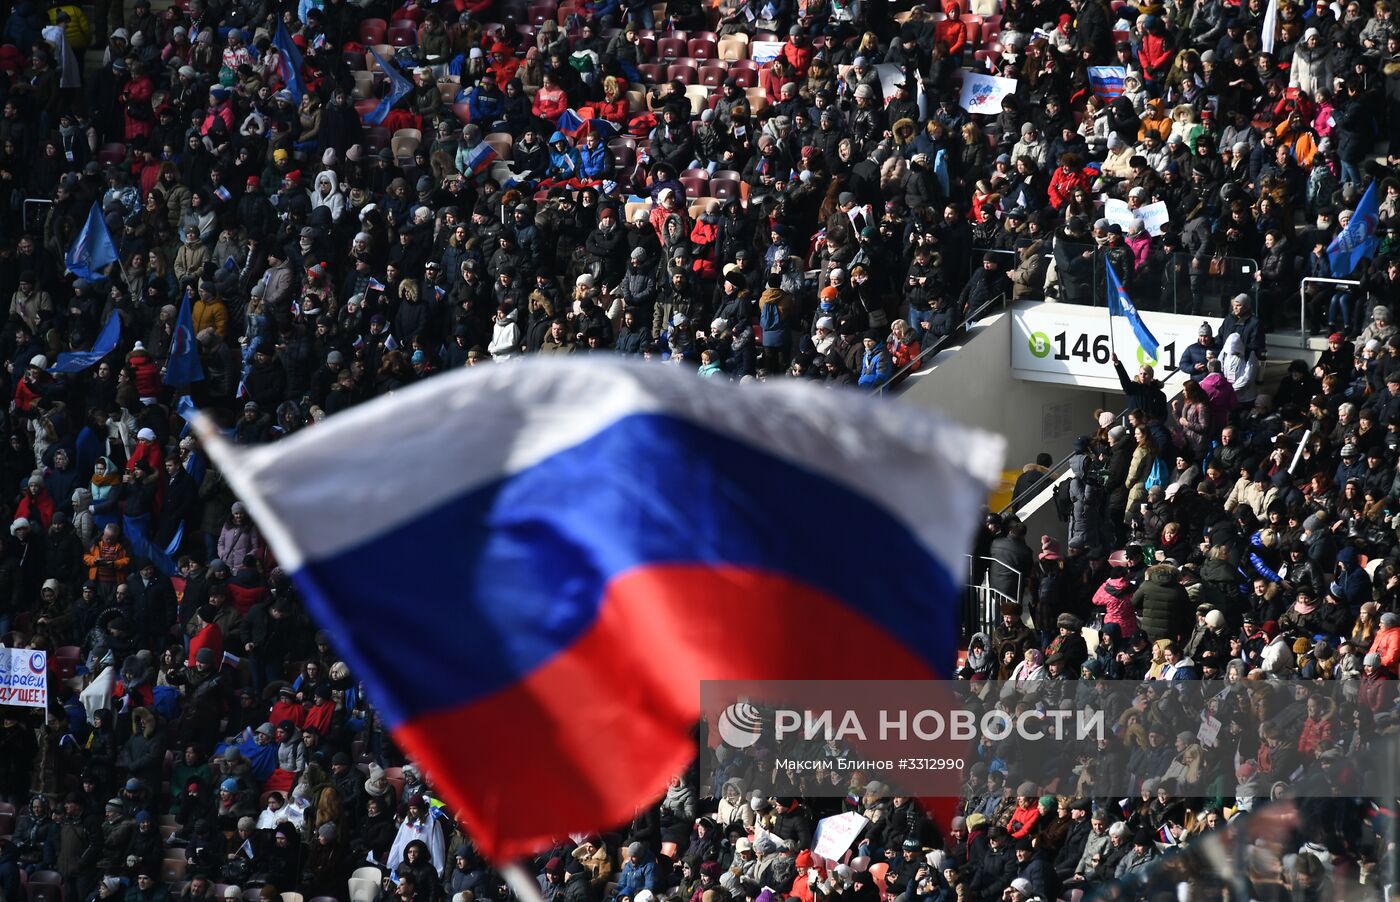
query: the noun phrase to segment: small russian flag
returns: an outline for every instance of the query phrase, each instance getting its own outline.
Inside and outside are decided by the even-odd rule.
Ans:
[[[231,197],[231,193],[226,186],[220,185],[214,192],[215,196],[221,201],[227,202]]]
[[[493,147],[484,141],[482,141],[469,151],[466,163],[470,175],[478,175],[488,172],[497,155]]]
[[[1102,100],[1111,100],[1122,95],[1127,71],[1125,67],[1113,66],[1088,67],[1087,72],[1091,87],[1095,95]]]
[[[367,284],[367,288],[370,290],[376,290],[381,292],[385,291],[385,285],[375,277],[370,277]]]

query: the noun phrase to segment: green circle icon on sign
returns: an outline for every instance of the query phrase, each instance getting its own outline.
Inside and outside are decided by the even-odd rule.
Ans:
[[[1028,344],[1030,352],[1038,358],[1043,358],[1049,355],[1051,348],[1049,336],[1042,332],[1034,332],[1029,337]]]
[[[1140,365],[1145,365],[1156,366],[1157,360],[1149,356],[1141,346],[1137,347],[1136,356]]]

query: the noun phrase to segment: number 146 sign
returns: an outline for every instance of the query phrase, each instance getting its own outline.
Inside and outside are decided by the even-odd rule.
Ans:
[[[1105,309],[1036,302],[1018,304],[1012,312],[1011,357],[1013,373],[1023,379],[1114,390],[1120,386],[1111,359],[1115,346],[1130,375],[1135,373],[1137,365],[1148,364],[1157,367],[1159,378],[1166,378],[1176,371],[1181,351],[1195,341],[1201,322],[1208,322],[1215,331],[1219,319],[1144,312],[1144,318],[1159,342],[1158,359],[1149,358],[1141,349],[1127,324],[1120,319],[1114,325],[1121,327],[1109,338],[1110,321]]]

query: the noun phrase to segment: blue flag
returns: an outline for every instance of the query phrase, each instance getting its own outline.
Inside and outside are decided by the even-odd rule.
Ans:
[[[1352,273],[1363,259],[1373,256],[1377,243],[1376,233],[1379,203],[1377,195],[1377,180],[1373,179],[1356,208],[1346,227],[1336,235],[1327,250],[1333,276],[1344,277]]]
[[[117,261],[116,250],[99,203],[94,202],[86,222],[64,257],[67,270],[79,277],[90,280],[104,279],[103,269]]]
[[[300,104],[304,91],[301,75],[303,61],[300,51],[293,43],[285,25],[279,21],[272,43],[278,48],[280,61],[279,74],[286,88],[292,95],[294,101]]]
[[[382,123],[397,101],[414,90],[412,81],[402,74],[394,65],[383,58],[376,52],[372,50],[370,52],[389,78],[391,85],[389,93],[382,99],[377,107],[364,116],[363,120],[365,124],[378,125]]]
[[[1108,302],[1110,316],[1121,316],[1127,319],[1144,353],[1154,361],[1158,354],[1158,342],[1147,327],[1116,274],[1111,264],[1106,262],[1106,271]]]
[[[48,372],[55,374],[74,373],[81,372],[96,364],[115,349],[120,339],[121,331],[121,317],[113,312],[90,350],[83,352],[65,352],[58,355],[55,363]]]
[[[162,382],[168,385],[184,385],[203,380],[204,376],[193,329],[189,290],[186,289],[172,334],[170,350]]]

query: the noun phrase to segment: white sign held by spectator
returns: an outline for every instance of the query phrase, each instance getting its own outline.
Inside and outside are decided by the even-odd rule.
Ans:
[[[46,708],[48,704],[48,692],[46,652],[41,650],[0,648],[0,705]]]
[[[1149,234],[1156,236],[1161,235],[1170,219],[1170,214],[1165,202],[1157,202],[1132,210],[1126,201],[1110,198],[1105,201],[1104,216],[1109,222],[1120,225],[1126,234],[1131,233],[1131,224],[1134,219],[1141,219]]]
[[[813,854],[819,857],[836,861],[848,850],[868,821],[864,816],[854,812],[848,812],[821,819],[816,826],[813,839]]]
[[[783,47],[783,42],[775,41],[756,41],[749,44],[750,59],[762,65],[769,63],[777,58]]]
[[[1000,112],[1001,99],[1016,92],[1018,85],[1017,80],[967,71],[964,76],[960,97],[960,106],[969,113],[994,115]]]

